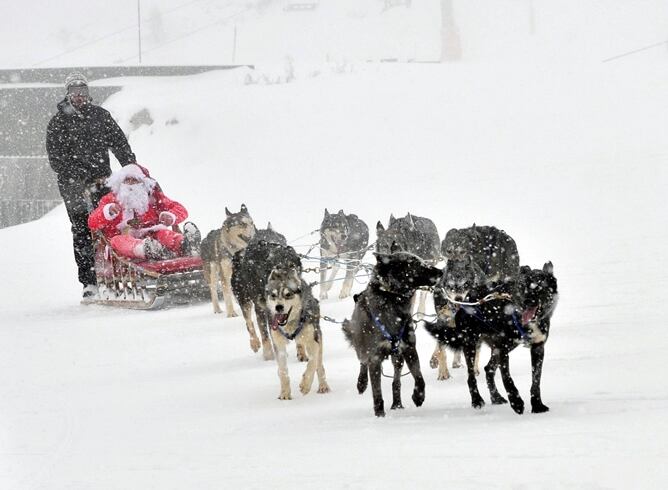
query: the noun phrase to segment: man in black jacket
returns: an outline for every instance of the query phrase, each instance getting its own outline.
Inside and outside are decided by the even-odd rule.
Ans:
[[[56,173],[60,193],[64,201],[72,227],[74,254],[78,269],[79,280],[84,286],[83,296],[86,298],[97,294],[93,245],[87,222],[89,212],[97,206],[101,197],[109,191],[104,185],[104,181],[111,173],[109,158],[110,149],[122,166],[132,163],[136,163],[136,159],[123,132],[107,110],[92,103],[88,90],[88,83],[84,75],[72,72],[66,79],[66,98],[57,105],[59,111],[50,121],[47,128],[46,147],[51,167]]]

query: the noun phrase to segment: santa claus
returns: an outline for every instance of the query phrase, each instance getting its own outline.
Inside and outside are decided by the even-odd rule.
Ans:
[[[156,181],[149,176],[148,171],[136,164],[129,164],[116,171],[107,179],[106,185],[112,190],[102,198],[97,208],[89,215],[88,224],[92,231],[101,231],[110,242],[112,249],[120,255],[131,258],[159,260],[184,255],[196,255],[199,233],[193,223],[186,223],[184,235],[172,229],[187,218],[188,214],[185,208],[179,203],[170,199],[163,194]]]

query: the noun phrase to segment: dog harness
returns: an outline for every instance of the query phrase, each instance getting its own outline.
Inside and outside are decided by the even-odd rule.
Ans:
[[[375,326],[379,329],[384,338],[390,342],[391,346],[391,352],[394,354],[398,353],[399,343],[403,338],[406,332],[406,328],[407,324],[404,323],[400,332],[398,336],[393,336],[384,325],[383,325],[378,316],[372,314],[367,301],[366,308],[368,313]]]
[[[522,326],[521,322],[518,318],[517,312],[514,308],[511,316],[514,325],[521,337],[522,341],[525,345],[529,344],[531,339],[527,332]],[[468,306],[464,306],[463,309],[466,313],[474,317],[478,320],[482,322],[490,328],[498,331],[498,329],[494,328],[490,323],[486,321],[479,309],[474,307]]]

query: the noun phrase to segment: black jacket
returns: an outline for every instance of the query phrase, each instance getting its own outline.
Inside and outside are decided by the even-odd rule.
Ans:
[[[52,169],[57,173],[59,182],[64,185],[71,181],[90,182],[95,179],[108,177],[111,173],[108,150],[111,150],[122,166],[136,162],[135,157],[124,134],[109,112],[102,107],[89,103],[77,110],[65,99],[58,104],[58,113],[50,120],[47,129],[46,147]]]

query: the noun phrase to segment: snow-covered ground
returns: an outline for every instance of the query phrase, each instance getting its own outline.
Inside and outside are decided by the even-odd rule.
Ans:
[[[358,213],[374,231],[376,222],[409,212],[434,219],[442,237],[449,228],[489,223],[505,230],[517,241],[522,263],[537,267],[552,259],[561,294],[546,352],[542,389],[549,414],[516,416],[508,406],[472,410],[463,370],[452,370],[452,379],[439,382],[427,363],[434,344],[421,327],[416,335],[427,385],[425,406],[417,408],[410,403],[411,377],[404,378],[404,411],[390,411],[385,419],[373,418],[371,394],[356,394],[357,359],[337,326],[323,322],[325,366],[332,392],[279,401],[276,365],[251,352],[242,319],[214,315],[209,303],[148,313],[80,305],[68,221],[62,205],[38,221],[0,231],[0,489],[32,489],[407,488],[665,488],[668,484],[666,352],[668,347],[664,310],[667,271],[664,250],[668,237],[664,195],[668,182],[668,60],[662,47],[604,65],[601,59],[666,38],[660,19],[666,2],[592,2],[536,2],[537,32],[532,45],[512,21],[526,14],[519,2],[502,0],[478,16],[480,2],[454,2],[464,34],[465,62],[445,65],[322,64],[323,58],[296,60],[296,81],[285,85],[246,84],[247,70],[226,71],[181,78],[123,79],[124,89],[105,103],[130,137],[132,148],[170,196],[184,203],[204,231],[220,225],[225,212],[246,204],[259,227],[269,221],[291,241],[318,227],[325,207]],[[519,347],[511,356],[512,372],[526,402],[529,398],[530,370],[528,350]],[[339,320],[351,314],[353,301],[331,299],[321,304],[323,313]],[[290,350],[289,366],[294,396],[303,369]],[[105,64],[114,56],[98,46],[99,63],[75,56],[71,63]],[[291,49],[272,51],[257,50],[279,65]],[[137,127],[130,120],[146,108],[154,123]],[[57,51],[55,44],[35,50],[46,58]],[[258,17],[252,26],[282,26]],[[389,379],[383,381],[386,400],[391,396]],[[309,236],[295,241],[299,246],[316,240]]]
[[[508,488],[664,488],[666,481],[668,391],[663,379],[667,341],[664,316],[666,222],[664,204],[668,142],[665,137],[666,65],[582,66],[556,71],[549,65],[466,64],[356,67],[351,73],[306,77],[285,85],[243,85],[243,73],[220,72],[179,79],[133,80],[106,104],[128,132],[130,116],[147,107],[155,123],[133,130],[129,139],[141,162],[150,168],[168,194],[188,205],[192,216],[205,231],[221,223],[225,205],[233,209],[245,202],[260,227],[269,220],[291,240],[318,227],[324,207],[356,212],[371,225],[408,211],[434,219],[442,236],[447,229],[476,223],[498,225],[516,238],[523,263],[537,266],[552,259],[562,293],[546,355],[542,395],[552,411],[543,415],[516,415],[506,406],[472,410],[463,371],[439,383],[427,362],[433,343],[421,328],[417,336],[427,384],[426,403],[374,419],[370,394],[359,396],[354,389],[358,364],[337,326],[323,323],[326,369],[333,393],[279,401],[276,366],[250,351],[242,320],[215,316],[208,304],[155,312],[139,312],[80,306],[67,219],[62,206],[37,222],[0,231],[2,283],[2,327],[0,331],[0,488],[286,488],[475,487]],[[512,355],[512,369],[523,395],[528,400],[530,357],[521,347]],[[341,319],[352,312],[352,301],[327,300],[321,305],[325,314]],[[289,366],[294,391],[303,368],[292,355]],[[407,402],[413,383],[405,377],[404,396]]]

